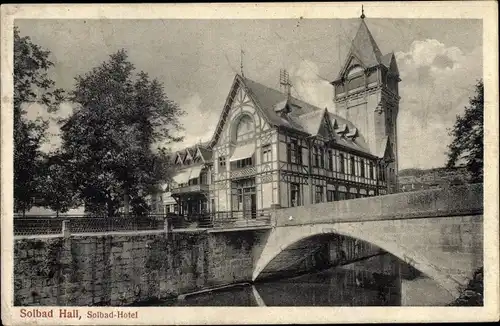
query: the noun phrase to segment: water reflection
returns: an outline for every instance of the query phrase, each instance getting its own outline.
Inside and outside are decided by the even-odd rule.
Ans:
[[[408,305],[407,294],[402,287],[407,282],[414,282],[416,275],[409,275],[401,270],[401,262],[391,255],[386,254],[343,266],[322,271],[285,279],[257,283],[253,285],[235,287],[198,295],[190,296],[183,300],[164,302],[163,305],[174,306],[393,306]],[[428,295],[413,300],[409,305],[425,305]],[[429,289],[434,288],[438,294],[443,291],[431,283],[430,288],[426,288],[426,293],[429,293]],[[440,300],[450,300],[446,296]],[[420,277],[418,286],[422,287]],[[437,300],[432,304],[439,304]],[[448,302],[442,302],[443,306]]]

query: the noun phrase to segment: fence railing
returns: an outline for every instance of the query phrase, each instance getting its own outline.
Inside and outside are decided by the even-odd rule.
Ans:
[[[75,216],[54,217],[46,216],[14,217],[14,235],[18,236],[29,235],[56,235],[64,232],[77,233],[117,232],[124,231],[128,232],[133,231],[160,230],[164,228],[164,216],[128,217],[123,216],[111,217]]]
[[[167,232],[171,230],[182,231],[181,230],[239,228],[266,226],[270,225],[270,211],[250,211],[246,212],[238,211],[225,211],[223,212],[218,212],[199,214],[182,215],[172,214],[143,216],[139,217],[127,216],[105,217],[79,216],[41,216],[19,217],[14,217],[14,236],[21,236],[50,235],[77,234],[84,233],[125,232],[163,230]]]
[[[15,217],[13,225],[14,235],[48,235],[61,234],[63,222],[65,218],[58,217],[36,216],[31,216],[27,218],[19,218]]]

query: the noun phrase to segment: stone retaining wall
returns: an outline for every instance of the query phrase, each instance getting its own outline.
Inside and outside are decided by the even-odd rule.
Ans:
[[[161,234],[78,236],[38,239],[15,239],[14,252],[14,305],[72,305],[76,306],[99,305],[126,305],[146,300],[163,299],[213,286],[251,280],[253,264],[252,248],[254,243],[260,236],[258,232],[242,231],[233,233],[189,234],[185,233]]]

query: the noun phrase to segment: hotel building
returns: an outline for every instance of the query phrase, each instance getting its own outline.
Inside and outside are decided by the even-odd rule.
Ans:
[[[171,183],[163,187],[163,193],[156,196],[153,205],[157,213],[175,213],[190,216],[202,213],[225,213],[233,217],[252,218],[258,216],[260,211],[276,207],[288,207],[386,194],[397,191],[397,120],[399,105],[398,84],[400,80],[394,53],[382,54],[368,28],[362,15],[360,25],[349,52],[338,75],[331,83],[333,87],[333,98],[338,114],[334,114],[326,109],[317,107],[291,96],[289,91],[278,91],[239,75],[235,76],[211,141],[181,150],[173,154],[172,163],[178,168]]]

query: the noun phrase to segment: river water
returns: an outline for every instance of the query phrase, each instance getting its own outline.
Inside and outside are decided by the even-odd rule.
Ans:
[[[170,300],[159,304],[166,306],[444,306],[453,300],[450,294],[429,278],[414,272],[401,272],[406,266],[390,254],[384,254],[346,265],[285,279],[271,281],[259,282],[253,285],[243,285],[216,291],[193,295],[188,295],[184,300]]]

